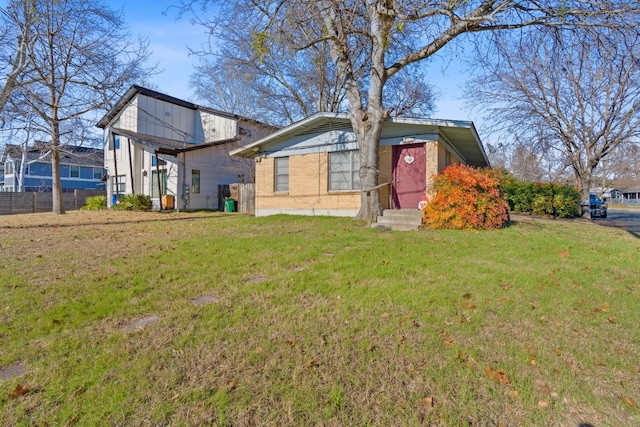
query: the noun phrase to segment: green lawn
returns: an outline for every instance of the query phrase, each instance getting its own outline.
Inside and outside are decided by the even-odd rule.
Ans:
[[[640,240],[625,232],[589,223],[522,218],[503,230],[488,232],[433,231],[380,232],[351,219],[277,216],[262,218],[217,214],[149,214],[76,212],[65,215],[66,224],[36,224],[26,227],[0,226],[0,368],[21,362],[30,372],[0,382],[0,425],[147,425],[384,425],[503,426],[525,425],[640,425]],[[126,329],[127,324],[154,315],[160,320],[143,328]],[[210,302],[193,301],[208,296]]]

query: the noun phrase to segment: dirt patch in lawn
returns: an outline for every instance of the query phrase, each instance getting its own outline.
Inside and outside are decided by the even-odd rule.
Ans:
[[[0,251],[6,256],[14,256],[25,259],[32,258],[41,259],[54,252],[63,253],[68,250],[85,252],[88,256],[95,257],[109,256],[117,249],[123,250],[123,245],[133,246],[154,238],[163,238],[167,240],[182,235],[185,228],[177,227],[179,223],[206,219],[219,214],[204,212],[187,213],[179,212],[164,213],[154,212],[105,211],[71,211],[63,215],[57,215],[46,213],[0,216]],[[145,227],[145,223],[155,223],[159,221],[165,223],[160,236],[157,227]],[[25,245],[24,242],[34,242],[30,245]]]

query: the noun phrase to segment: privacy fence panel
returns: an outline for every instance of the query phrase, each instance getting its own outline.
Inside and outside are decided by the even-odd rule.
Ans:
[[[45,212],[52,212],[52,192],[0,192],[0,215],[6,215]],[[105,190],[76,190],[73,192],[67,193],[63,193],[63,201],[65,210],[76,210],[84,206],[86,198],[93,196],[102,195],[106,196]]]
[[[255,184],[251,183],[247,183],[243,184],[238,184],[238,212],[243,213],[254,215],[255,213]]]

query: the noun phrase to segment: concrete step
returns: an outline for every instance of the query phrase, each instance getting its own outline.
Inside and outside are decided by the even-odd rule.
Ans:
[[[381,226],[400,231],[415,230],[422,224],[422,211],[415,209],[405,209],[403,210],[384,210],[381,216],[378,216],[377,223],[373,224],[374,227]]]
[[[423,211],[416,209],[387,209],[382,211],[382,216],[385,217],[404,218],[411,219],[421,219],[423,215]]]

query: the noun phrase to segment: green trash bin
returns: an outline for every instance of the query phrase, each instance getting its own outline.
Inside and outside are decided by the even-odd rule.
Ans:
[[[225,201],[225,212],[235,212],[235,200],[231,198],[226,198]]]

